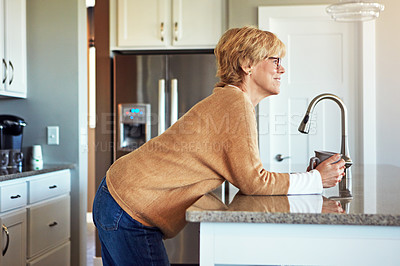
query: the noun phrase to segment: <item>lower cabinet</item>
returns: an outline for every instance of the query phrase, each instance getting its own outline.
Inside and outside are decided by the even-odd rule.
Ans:
[[[31,260],[26,264],[29,266],[48,266],[52,265],[61,266],[69,266],[70,264],[70,242],[67,242],[61,245],[56,248],[55,248],[43,255],[33,260]]]
[[[0,222],[2,229],[0,236],[0,245],[2,253],[0,256],[0,266],[21,266],[25,265],[46,266],[54,265],[59,266],[70,266],[70,170],[61,170],[29,177],[0,182]]]
[[[28,259],[30,259],[45,252],[49,249],[69,240],[70,232],[70,200],[69,196],[64,196],[60,198],[52,200],[51,201],[34,206],[28,208],[28,249],[27,253]]]
[[[0,218],[2,229],[1,238],[0,236],[2,249],[1,252],[0,265],[15,266],[19,266],[26,265],[26,244],[27,240],[26,229],[26,210],[24,209],[22,210],[14,211],[4,215],[1,215]]]

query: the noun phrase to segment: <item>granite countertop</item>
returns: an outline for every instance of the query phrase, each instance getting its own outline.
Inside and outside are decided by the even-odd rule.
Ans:
[[[221,191],[217,190],[202,197],[186,211],[186,221],[191,222],[216,222],[239,223],[275,223],[298,224],[321,224],[344,225],[368,225],[391,226],[400,226],[400,168],[389,165],[353,165],[350,169],[351,190],[352,198],[337,198],[339,191],[338,187],[325,189],[322,195],[300,195],[278,196],[247,196],[236,190],[228,197],[223,197]],[[341,208],[337,208],[336,202],[341,203]]]
[[[28,168],[16,169],[18,168],[13,169],[13,168],[0,169],[0,182],[19,178],[27,177],[35,175],[47,173],[66,169],[71,169],[75,168],[75,164],[45,164],[41,170],[33,170]]]

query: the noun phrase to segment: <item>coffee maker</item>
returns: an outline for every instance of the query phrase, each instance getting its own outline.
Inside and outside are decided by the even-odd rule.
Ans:
[[[22,150],[23,128],[27,125],[23,118],[11,115],[0,115],[0,167],[3,173],[6,172],[4,169],[9,173],[13,173],[18,172],[22,170],[22,165],[23,155]]]

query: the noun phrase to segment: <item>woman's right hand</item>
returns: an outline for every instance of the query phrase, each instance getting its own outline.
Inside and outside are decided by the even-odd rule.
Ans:
[[[315,169],[319,171],[322,179],[322,183],[324,188],[328,188],[333,187],[339,183],[345,174],[344,169],[345,171],[345,161],[342,159],[340,159],[341,155],[340,154],[336,154],[327,159],[319,164]],[[336,163],[334,162],[339,161]]]
[[[340,202],[338,201],[332,200],[325,197],[323,197],[323,204],[322,208],[321,213],[345,213],[345,212],[342,207]]]

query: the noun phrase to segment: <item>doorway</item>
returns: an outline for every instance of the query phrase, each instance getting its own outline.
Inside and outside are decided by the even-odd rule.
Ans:
[[[362,155],[362,151],[372,145],[362,141],[362,135],[366,128],[371,127],[372,123],[363,118],[363,106],[374,99],[365,98],[363,82],[364,73],[360,67],[367,51],[362,49],[366,40],[361,33],[371,24],[351,23],[339,23],[331,20],[325,11],[326,6],[322,5],[315,6],[289,6],[259,7],[259,28],[274,32],[287,45],[287,52],[283,62],[287,72],[282,77],[281,93],[277,96],[271,97],[261,102],[259,106],[259,133],[260,153],[263,164],[270,166],[270,171],[287,172],[305,171],[309,159],[313,154],[314,150],[330,150],[339,153],[341,143],[340,110],[334,102],[330,101],[321,102],[315,109],[312,119],[311,130],[307,136],[298,132],[297,128],[306,111],[308,103],[317,95],[328,92],[338,95],[345,103],[348,109],[350,153],[354,163],[362,163],[364,159]],[[278,154],[287,159],[279,161],[275,159]]]

